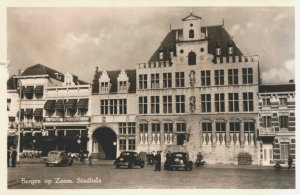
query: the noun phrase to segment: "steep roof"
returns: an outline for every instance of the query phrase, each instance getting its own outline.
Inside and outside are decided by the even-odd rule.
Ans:
[[[259,85],[259,93],[270,92],[295,92],[295,85],[294,83],[291,83],[287,84],[263,84]]]
[[[117,93],[118,91],[118,83],[117,79],[121,71],[119,70],[115,70],[117,71],[107,71],[107,75],[109,76],[112,86],[111,87],[110,93]],[[134,70],[125,70],[126,73],[129,79],[130,84],[128,92],[131,93],[135,93],[136,91],[136,70],[132,69]],[[99,79],[102,74],[102,71],[98,72],[96,72],[95,75],[93,82],[93,86],[92,91],[94,93],[99,93]]]
[[[54,79],[59,80],[56,76],[56,73],[60,74],[62,77],[62,82],[64,79],[64,74],[58,71],[41,64],[37,64],[25,69],[25,71],[20,75],[23,76],[27,76],[44,75],[49,75],[49,77]],[[76,84],[88,84],[88,83],[78,79]],[[77,77],[75,74],[74,76],[77,78]]]
[[[239,56],[244,55],[231,38],[229,34],[222,25],[218,25],[216,26],[207,26],[201,27],[201,32],[206,33],[206,29],[207,30],[208,36],[207,41],[208,39],[208,53],[214,55],[215,57],[216,53],[216,47],[219,41],[219,43],[220,43],[222,56],[228,56],[228,45],[231,41],[231,43],[234,49],[233,51],[234,51],[233,55],[235,56]],[[149,62],[154,61],[159,61],[159,50],[161,46],[163,47],[164,51],[164,59],[168,61],[170,61],[170,52],[172,49],[175,50],[176,40],[176,30],[177,32],[180,37],[183,33],[183,29],[177,29],[175,30],[171,30],[166,36],[163,40],[161,44],[158,48],[153,54],[150,59]],[[174,55],[176,55],[176,51],[174,51]]]

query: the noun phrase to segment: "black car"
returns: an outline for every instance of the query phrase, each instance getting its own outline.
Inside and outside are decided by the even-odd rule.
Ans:
[[[144,160],[142,160],[139,156],[137,152],[127,151],[125,151],[121,153],[119,157],[115,160],[114,165],[117,167],[115,168],[120,168],[121,166],[125,167],[132,168],[135,166],[139,166],[139,167],[143,168],[145,164]]]
[[[186,152],[172,152],[168,157],[165,162],[164,167],[167,170],[175,170],[182,169],[191,171],[193,167],[193,163],[189,158],[189,154]]]

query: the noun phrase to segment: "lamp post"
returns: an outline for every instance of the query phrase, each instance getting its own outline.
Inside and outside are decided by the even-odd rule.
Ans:
[[[20,80],[18,80],[19,96],[19,117],[18,115],[19,119],[18,129],[17,138],[17,162],[21,161],[20,160],[20,147],[21,131],[21,108],[22,92],[22,84]]]
[[[35,157],[35,147],[36,139],[34,139],[32,140],[33,152],[33,157]]]

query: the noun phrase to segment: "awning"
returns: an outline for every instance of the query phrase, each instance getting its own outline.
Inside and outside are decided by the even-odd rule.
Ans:
[[[33,116],[40,117],[42,117],[43,113],[43,109],[42,108],[38,108],[34,110]]]
[[[33,109],[26,109],[24,113],[26,115],[32,115],[33,113]]]
[[[66,104],[66,109],[72,110],[76,110],[77,100],[78,99],[69,99]]]
[[[23,93],[26,94],[32,94],[33,92],[33,86],[28,86],[25,88]]]
[[[44,106],[44,109],[47,110],[54,110],[55,100],[47,100]]]
[[[87,111],[88,107],[88,99],[80,99],[77,104],[77,108],[80,109],[86,109]]]
[[[41,85],[42,86],[36,86],[34,89],[34,93],[37,94],[43,94],[43,89],[45,88]]]
[[[66,102],[65,100],[59,99],[61,100],[57,100],[57,102],[55,104],[54,109],[57,110],[64,110]]]

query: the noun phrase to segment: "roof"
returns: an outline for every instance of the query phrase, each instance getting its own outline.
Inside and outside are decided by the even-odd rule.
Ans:
[[[64,81],[64,74],[58,71],[41,64],[37,64],[25,69],[25,71],[20,75],[22,76],[26,76],[43,75],[49,75],[49,77],[60,81]],[[89,84],[88,83],[78,79],[77,82],[79,82],[74,84],[81,84],[79,85],[87,84]],[[61,75],[62,77],[62,79],[61,80],[56,77],[56,75],[57,73]],[[78,78],[77,76],[72,74],[75,78],[75,79]]]
[[[219,42],[221,46],[221,50],[222,56],[228,56],[228,51],[227,53],[228,45],[230,42],[234,48],[233,52],[234,51],[233,55],[236,56],[242,56],[243,54],[232,39],[229,34],[222,25],[217,25],[215,26],[205,26],[201,27],[201,32],[205,33],[207,28],[208,38],[207,37],[208,42],[208,53],[214,55],[215,57],[216,53],[216,47],[218,43]],[[183,29],[174,29],[169,32],[163,40],[161,44],[158,48],[153,54],[150,59],[149,62],[155,61],[159,61],[159,50],[162,46],[164,50],[164,60],[170,61],[170,52],[173,48],[174,52],[174,55],[176,55],[175,47],[176,43],[176,32],[177,30],[179,36],[183,34]]]
[[[193,15],[193,13],[190,13],[190,15],[182,19],[182,21],[190,20],[189,19],[191,20],[195,20],[195,19],[202,19],[201,17],[197,16],[196,15]],[[191,19],[190,19],[191,18]]]
[[[117,93],[118,91],[118,83],[117,79],[121,71],[122,70],[118,70],[114,71],[107,71],[107,75],[109,76],[111,83],[112,84],[111,89],[109,93]],[[129,79],[130,84],[128,92],[131,93],[135,93],[136,91],[136,70],[132,69],[133,70],[125,70],[126,73]],[[94,76],[92,92],[95,93],[99,93],[99,79],[102,74],[102,71],[98,72],[95,72],[95,76]]]
[[[295,92],[295,85],[294,83],[291,83],[287,84],[263,84],[259,85],[259,93],[274,92]]]
[[[17,81],[18,83],[17,79],[14,79],[14,77],[15,75],[11,77],[7,80],[7,90],[13,90],[17,89]]]

